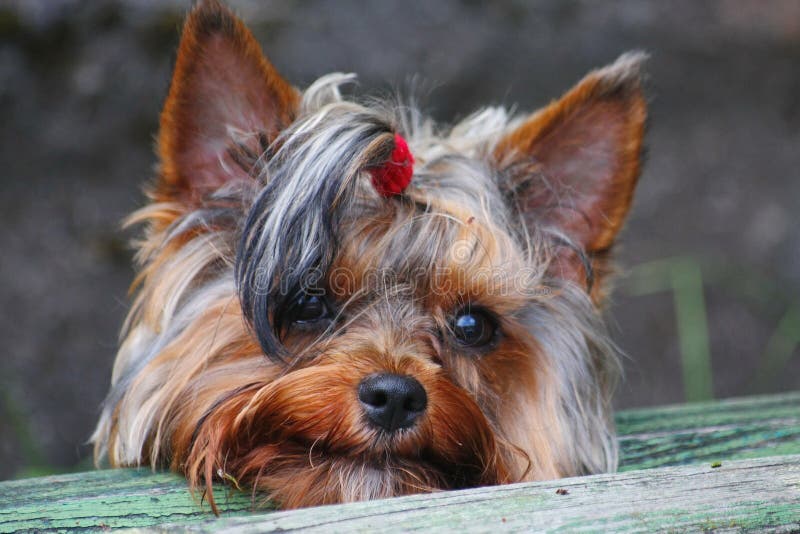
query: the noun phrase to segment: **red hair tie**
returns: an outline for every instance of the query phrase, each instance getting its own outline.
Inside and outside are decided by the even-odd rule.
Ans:
[[[372,181],[373,185],[379,194],[385,197],[389,197],[401,194],[410,183],[413,175],[413,170],[414,158],[410,151],[407,143],[403,137],[396,133],[394,138],[395,146],[388,161],[385,162],[382,166],[371,169]]]

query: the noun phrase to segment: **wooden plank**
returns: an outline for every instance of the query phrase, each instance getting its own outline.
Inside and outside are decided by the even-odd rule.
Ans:
[[[99,531],[115,528],[146,526],[162,523],[188,523],[207,519],[211,514],[208,506],[203,506],[189,494],[185,479],[170,473],[155,473],[145,469],[118,469],[66,475],[51,476],[0,483],[0,532],[30,531],[34,532],[47,531],[94,530]],[[225,515],[248,512],[253,508],[250,495],[238,492],[230,493],[221,488],[215,491],[216,502]]]
[[[616,415],[620,446],[620,471],[707,461],[754,458],[784,454],[800,454],[800,392],[624,411]]]
[[[800,393],[788,394],[619,412],[617,417],[621,449],[621,470],[715,460],[726,462],[739,458],[754,458],[782,454],[800,454]],[[209,518],[209,508],[190,497],[183,478],[167,473],[153,473],[148,470],[119,469],[5,482],[0,482],[0,533],[20,529],[94,529],[147,526],[163,523],[193,523]],[[215,495],[224,516],[248,514],[253,508],[251,495],[218,488]]]
[[[624,473],[565,479],[558,481],[509,485],[332,506],[205,522],[180,529],[192,532],[226,532],[240,534],[281,531],[367,533],[379,531],[456,531],[460,533],[496,531],[612,531],[616,532],[773,530],[796,533],[800,527],[800,456],[781,457],[727,462],[717,468],[706,465],[670,467]],[[164,526],[154,531],[167,533],[176,527]]]

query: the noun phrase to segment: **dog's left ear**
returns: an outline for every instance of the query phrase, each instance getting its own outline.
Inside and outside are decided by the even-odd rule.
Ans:
[[[641,87],[640,67],[646,56],[640,52],[622,55],[613,65],[592,72],[561,98],[532,115],[496,145],[494,156],[506,179],[501,187],[522,214],[529,228],[546,226],[567,238],[555,248],[551,274],[574,281],[587,288],[597,300],[600,295],[600,283],[608,267],[608,254],[628,212],[639,173],[646,114],[646,106]]]
[[[158,142],[160,161],[160,177],[154,192],[156,200],[194,202],[231,180],[248,178],[247,162],[258,157],[279,132],[293,121],[300,102],[299,92],[284,80],[263,54],[258,43],[242,21],[217,0],[203,0],[190,12],[183,29],[175,68],[167,100],[161,115]]]

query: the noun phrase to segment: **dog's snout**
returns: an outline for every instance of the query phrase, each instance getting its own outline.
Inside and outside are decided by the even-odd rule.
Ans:
[[[371,423],[388,431],[393,431],[412,426],[417,419],[423,414],[427,406],[427,395],[423,386],[413,377],[394,374],[380,374],[365,378],[358,386],[358,396],[368,418]]]

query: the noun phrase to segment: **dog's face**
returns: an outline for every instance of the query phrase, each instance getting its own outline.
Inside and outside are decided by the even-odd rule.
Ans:
[[[337,88],[351,77],[328,75],[301,93],[276,74],[243,24],[218,3],[208,0],[189,14],[159,132],[160,173],[150,193],[153,202],[132,218],[149,224],[139,248],[138,292],[115,365],[112,388],[94,438],[99,455],[107,452],[113,465],[166,464],[185,473],[193,485],[218,479],[263,490],[285,508],[613,470],[616,452],[608,409],[617,362],[599,317],[611,247],[627,213],[638,174],[645,113],[638,72],[641,55],[626,55],[609,67],[591,73],[560,100],[530,116],[512,120],[502,108],[486,108],[443,134],[407,107],[347,102]],[[380,195],[373,172],[390,164],[400,133],[407,141],[415,160],[412,184],[397,196]]]

